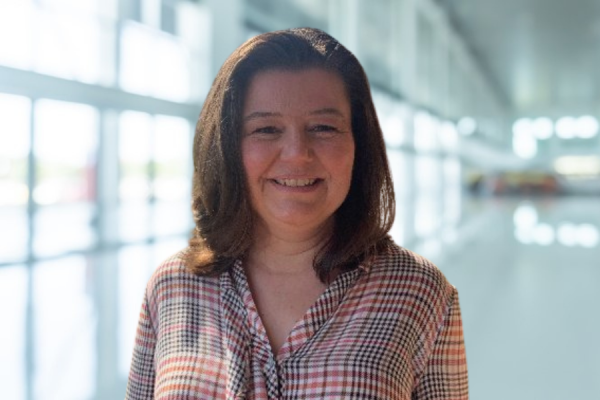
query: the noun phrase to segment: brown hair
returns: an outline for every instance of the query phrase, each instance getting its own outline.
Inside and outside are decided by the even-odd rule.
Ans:
[[[371,96],[369,84],[363,69],[354,55],[328,34],[317,29],[299,28],[261,34],[245,42],[226,60],[217,75],[205,102],[196,127],[193,149],[194,168],[192,198],[192,206],[196,226],[185,257],[188,270],[199,275],[218,274],[229,269],[235,260],[244,256],[252,245],[253,211],[250,204],[241,155],[242,110],[247,89],[251,79],[259,72],[276,69],[297,70],[320,68],[336,73],[343,80],[350,100],[352,127],[355,144],[355,154],[351,186],[346,199],[335,213],[333,233],[314,260],[314,267],[320,279],[326,281],[334,268],[350,269],[357,267],[358,263],[375,254],[389,239],[387,234],[394,220],[395,202],[384,142]]]

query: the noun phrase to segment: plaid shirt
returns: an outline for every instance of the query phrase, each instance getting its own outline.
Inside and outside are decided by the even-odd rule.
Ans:
[[[179,253],[166,261],[155,271],[148,285],[138,327],[126,396],[130,400],[153,399],[386,399],[446,399],[463,400],[468,398],[467,368],[457,291],[429,261],[405,249],[390,244],[388,251],[356,269],[340,274],[294,327],[278,354],[274,356],[251,294],[241,263],[237,262],[230,272],[216,277],[198,277],[187,272]]]

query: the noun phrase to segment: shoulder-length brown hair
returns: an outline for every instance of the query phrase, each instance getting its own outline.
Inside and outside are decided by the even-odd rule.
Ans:
[[[252,245],[253,221],[254,215],[251,207],[241,155],[242,109],[249,82],[257,73],[269,70],[301,70],[309,68],[321,68],[335,73],[343,79],[350,101],[352,128],[356,149],[350,190],[345,200],[336,212],[333,233],[314,260],[314,267],[321,280],[326,281],[334,268],[351,269],[376,252],[388,239],[387,234],[393,222],[395,210],[395,201],[384,141],[371,96],[369,84],[363,69],[354,55],[328,34],[317,29],[300,28],[261,34],[245,42],[227,59],[218,73],[202,109],[196,128],[193,149],[194,168],[192,198],[192,205],[196,226],[186,254],[186,266],[192,273],[204,275],[218,274],[229,269],[234,261],[244,256]]]

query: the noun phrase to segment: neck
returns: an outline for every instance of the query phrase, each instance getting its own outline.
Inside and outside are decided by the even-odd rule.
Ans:
[[[275,232],[260,223],[255,230],[255,240],[246,260],[248,266],[256,270],[274,275],[287,275],[304,274],[312,271],[314,258],[331,232],[330,223],[310,232],[297,232],[281,231]]]

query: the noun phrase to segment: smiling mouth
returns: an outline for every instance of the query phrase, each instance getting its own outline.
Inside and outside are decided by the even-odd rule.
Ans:
[[[280,185],[288,187],[304,187],[311,186],[317,183],[321,179],[273,179],[274,182]]]

